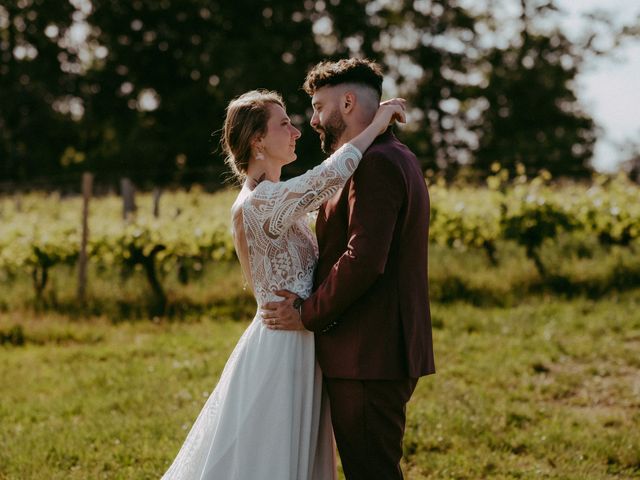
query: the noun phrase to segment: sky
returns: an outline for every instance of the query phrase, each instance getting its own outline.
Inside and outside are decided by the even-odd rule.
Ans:
[[[576,93],[582,105],[603,130],[596,145],[593,163],[599,171],[615,171],[619,162],[625,159],[621,146],[626,142],[633,141],[640,145],[640,39],[633,39],[624,43],[611,58],[597,58],[588,62],[576,81]],[[558,0],[557,4],[569,14],[564,22],[568,33],[579,34],[588,22],[579,15],[599,8],[611,13],[615,21],[628,23],[640,15],[640,2],[636,0]]]

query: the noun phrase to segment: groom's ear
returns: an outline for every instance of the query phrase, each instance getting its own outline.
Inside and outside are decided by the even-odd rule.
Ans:
[[[348,91],[343,94],[340,105],[340,108],[343,114],[348,114],[352,112],[355,107],[356,101],[356,94],[350,91]]]

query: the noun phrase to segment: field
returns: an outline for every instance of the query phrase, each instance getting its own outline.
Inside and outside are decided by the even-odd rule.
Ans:
[[[437,374],[421,380],[409,406],[404,469],[409,480],[450,478],[461,479],[585,479],[640,478],[640,257],[638,253],[636,205],[622,205],[608,231],[600,219],[589,228],[560,229],[537,244],[531,257],[527,244],[508,234],[518,215],[483,213],[471,208],[454,217],[458,201],[443,201],[444,189],[432,193],[442,221],[434,220],[435,237],[430,252],[430,277]],[[204,240],[194,247],[173,234],[165,256],[157,258],[158,275],[165,297],[161,315],[144,271],[139,264],[126,265],[126,247],[117,249],[106,228],[96,226],[105,235],[96,239],[85,302],[77,302],[73,242],[62,239],[47,243],[23,226],[38,225],[37,216],[43,197],[23,198],[22,210],[31,223],[14,210],[14,199],[0,200],[1,235],[0,311],[0,479],[158,479],[173,458],[218,377],[229,354],[250,319],[254,306],[245,289],[237,263],[223,251],[229,240],[203,227]],[[49,267],[44,288],[34,290],[33,269],[39,267],[29,248],[69,244],[70,255]],[[213,218],[224,214],[232,195],[209,196],[195,193],[169,197],[183,209],[195,204]],[[153,239],[153,232],[167,228],[162,219],[156,224],[141,221],[120,228],[119,239]],[[59,223],[76,221],[79,203],[74,199],[55,207]],[[97,217],[117,217],[117,198],[96,204]],[[9,232],[23,241],[11,256],[7,249]],[[474,238],[491,239],[495,258]],[[459,218],[494,227],[483,229],[453,220]],[[478,199],[501,195],[500,190],[484,190]],[[104,260],[105,250],[99,244],[112,246],[115,257]],[[607,239],[595,229],[619,233]],[[149,211],[149,197],[142,197],[141,208]],[[163,211],[175,218],[170,201]],[[141,235],[123,235],[137,227]],[[461,188],[450,195],[470,195]],[[185,219],[173,224],[185,226],[193,221]],[[218,221],[215,231],[226,228]],[[534,257],[543,262],[541,272]]]
[[[475,307],[466,303],[434,304],[435,343],[438,374],[422,379],[409,406],[405,445],[407,478],[415,480],[445,478],[527,478],[588,479],[640,477],[640,315],[640,290],[602,300],[531,298],[512,308]],[[181,321],[129,321],[116,324],[102,318],[71,320],[66,316],[53,314],[1,313],[0,325],[23,324],[27,344],[21,347],[6,347],[0,351],[2,402],[0,408],[0,479],[154,479],[161,475],[183,441],[189,427],[214,385],[227,357],[248,320],[194,315]]]

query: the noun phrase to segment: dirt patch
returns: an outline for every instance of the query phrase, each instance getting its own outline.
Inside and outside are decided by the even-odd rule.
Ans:
[[[546,369],[540,382],[544,385],[547,392],[552,394],[550,400],[579,408],[586,408],[591,409],[595,412],[612,413],[621,409],[637,410],[640,406],[640,368],[627,364],[603,361],[596,364],[582,364],[571,361],[561,363],[546,365]]]

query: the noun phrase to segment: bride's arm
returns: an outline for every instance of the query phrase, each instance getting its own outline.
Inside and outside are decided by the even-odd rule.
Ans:
[[[391,121],[396,120],[405,123],[404,99],[392,99],[382,103],[378,109],[374,118],[367,128],[351,140],[349,142],[361,152],[364,152],[373,142],[375,138],[386,131]]]
[[[277,237],[302,215],[315,210],[324,202],[333,196],[346,182],[356,169],[362,157],[362,153],[367,149],[378,135],[385,131],[392,119],[404,121],[404,101],[395,99],[381,104],[371,124],[358,135],[339,149],[319,165],[304,174],[284,182],[272,183],[265,182],[254,193],[248,203],[262,219],[263,226],[268,236]]]

